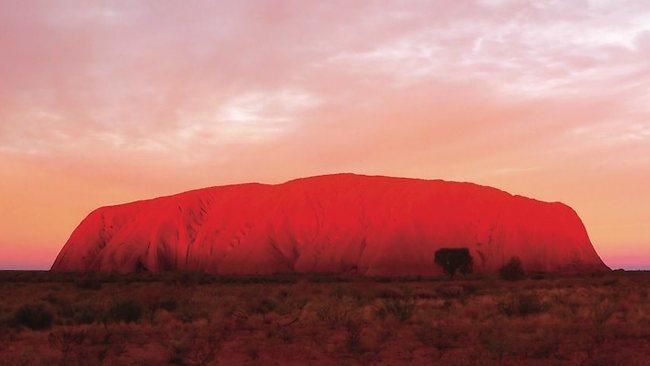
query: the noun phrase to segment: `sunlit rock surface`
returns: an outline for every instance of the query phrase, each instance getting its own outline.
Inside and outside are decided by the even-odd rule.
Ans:
[[[608,270],[596,253],[578,215],[569,207],[561,203],[550,203],[513,195],[494,188],[467,183],[344,174],[336,174],[299,179],[276,185],[244,184],[206,188],[154,199],[101,208],[93,211],[74,231],[51,268],[56,271],[115,271],[122,272],[182,270],[202,271],[219,274],[330,273],[369,275],[436,275],[442,272],[434,263],[434,252],[443,247],[468,247],[472,255],[476,272],[493,273],[513,256],[519,256],[527,270],[558,272],[575,272]]]

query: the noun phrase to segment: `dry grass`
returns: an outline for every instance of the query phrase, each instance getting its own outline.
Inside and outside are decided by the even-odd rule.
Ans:
[[[550,365],[650,365],[650,273],[631,272],[569,278],[542,276],[515,282],[494,278],[448,279],[419,278],[395,279],[348,278],[329,276],[219,277],[188,273],[173,273],[156,276],[148,274],[128,276],[108,275],[86,276],[32,272],[0,272],[0,360],[7,365],[137,365],[329,364]]]

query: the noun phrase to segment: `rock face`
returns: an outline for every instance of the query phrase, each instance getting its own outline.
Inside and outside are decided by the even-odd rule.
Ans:
[[[498,189],[466,183],[344,174],[337,174],[293,180],[280,185],[244,184],[207,188],[154,199],[101,208],[94,211],[76,228],[51,267],[55,271],[116,271],[121,272],[183,270],[202,271],[218,274],[328,273],[371,275],[437,275],[442,271],[434,262],[434,252],[440,248],[467,247],[472,255],[475,272],[490,273],[497,271],[511,257],[518,256],[527,270],[558,272],[597,271],[608,270],[596,253],[580,219],[571,208],[561,203],[549,203],[512,195]]]

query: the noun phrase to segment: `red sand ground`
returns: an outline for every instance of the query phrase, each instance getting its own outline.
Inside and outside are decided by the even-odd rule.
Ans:
[[[513,256],[518,256],[528,271],[598,271],[607,269],[595,251],[580,218],[571,208],[561,203],[550,203],[513,195],[498,189],[466,183],[344,174],[338,174],[294,180],[279,185],[245,184],[207,188],[155,199],[101,208],[94,211],[75,230],[51,267],[56,271],[117,271],[121,272],[177,270],[195,270],[218,274],[337,273],[368,275],[437,275],[441,269],[432,262],[435,251],[443,247],[468,247],[474,260],[475,272],[493,273]]]
[[[0,272],[0,365],[132,366],[153,365],[358,365],[603,366],[607,365],[646,366],[650,364],[650,273],[615,272],[571,277],[549,275],[516,281],[504,281],[488,275],[473,275],[466,278],[413,280],[398,278],[379,278],[305,275],[301,276],[215,276],[197,273],[87,274],[49,272]]]

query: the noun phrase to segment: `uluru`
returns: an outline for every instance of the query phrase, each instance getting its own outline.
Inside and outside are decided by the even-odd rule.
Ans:
[[[52,266],[52,271],[153,272],[180,270],[224,274],[328,273],[377,276],[438,275],[442,269],[434,263],[434,253],[441,248],[468,248],[473,260],[474,272],[494,273],[513,257],[518,257],[527,271],[563,272],[587,272],[608,270],[597,254],[579,217],[573,209],[562,203],[541,201],[511,194],[495,188],[470,183],[348,174],[334,174],[298,179],[275,185],[254,183],[220,186],[190,191],[170,196],[99,208],[88,215],[73,232]]]

